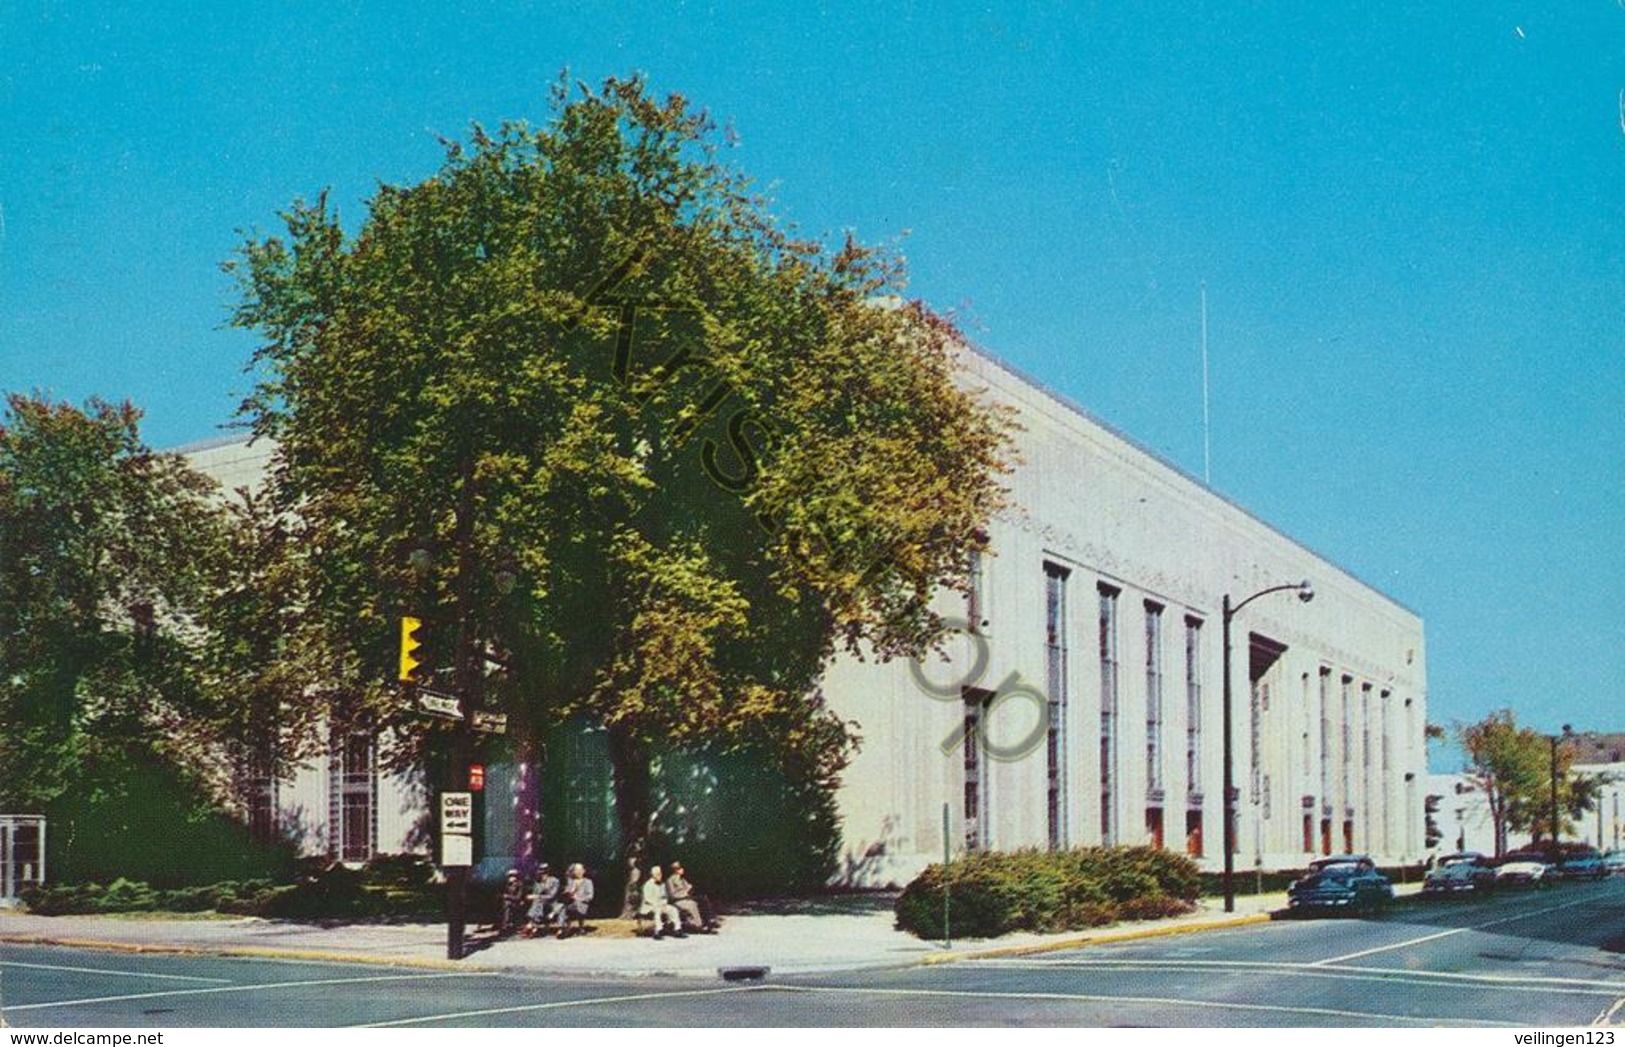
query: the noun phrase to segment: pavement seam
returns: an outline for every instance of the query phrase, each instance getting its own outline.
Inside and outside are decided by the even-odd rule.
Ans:
[[[1099,933],[1056,941],[996,947],[959,953],[945,953],[928,956],[917,962],[924,967],[961,961],[1031,955],[1082,948],[1089,946],[1202,932],[1270,922],[1273,917],[1268,913],[1257,913],[1217,920],[1183,925],[1149,927]]]

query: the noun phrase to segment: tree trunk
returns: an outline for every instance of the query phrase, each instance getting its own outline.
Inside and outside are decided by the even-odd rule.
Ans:
[[[649,754],[646,746],[627,727],[618,725],[609,729],[610,753],[612,764],[616,813],[626,880],[622,903],[622,918],[632,918],[638,907],[638,890],[642,875],[649,828],[652,793]]]

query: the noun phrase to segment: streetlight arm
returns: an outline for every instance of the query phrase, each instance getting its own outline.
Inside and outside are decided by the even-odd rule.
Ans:
[[[1294,590],[1312,595],[1312,590],[1309,586],[1309,582],[1286,583],[1266,588],[1251,595],[1228,609],[1227,615],[1232,617],[1248,604],[1260,597],[1279,591]]]

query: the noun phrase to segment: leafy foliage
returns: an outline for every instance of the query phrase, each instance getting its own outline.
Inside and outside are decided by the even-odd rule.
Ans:
[[[383,186],[352,236],[324,198],[285,213],[286,235],[248,242],[230,267],[242,286],[235,324],[261,333],[257,390],[243,408],[257,433],[278,440],[271,507],[300,519],[309,554],[304,612],[342,651],[353,698],[384,724],[400,714],[371,680],[387,679],[391,619],[403,612],[422,617],[442,683],[533,728],[581,715],[611,728],[623,835],[635,847],[650,828],[650,753],[689,744],[772,753],[797,781],[829,789],[849,750],[849,730],[808,694],[838,643],[888,656],[921,650],[942,632],[929,600],[943,582],[963,587],[987,517],[1001,505],[1009,420],[953,382],[958,332],[920,303],[900,301],[901,263],[849,241],[834,253],[778,229],[744,178],[717,161],[715,127],[678,95],[656,100],[640,80],[608,80],[599,90],[558,85],[546,127],[512,123],[449,146],[441,171],[413,187]]]
[[[212,484],[173,455],[154,454],[140,441],[136,409],[92,399],[84,408],[13,394],[0,421],[0,724],[0,807],[48,815],[48,865],[54,876],[72,879],[124,874],[172,883],[274,866],[283,859],[274,851],[252,848],[216,804],[215,739],[206,728],[218,713],[200,680],[204,633],[198,622],[224,531]]]
[[[1554,744],[1550,737],[1527,727],[1519,727],[1511,709],[1502,709],[1473,724],[1457,724],[1456,735],[1469,761],[1464,773],[1485,796],[1495,830],[1497,857],[1506,852],[1508,832],[1529,831],[1536,837],[1551,835]],[[1573,755],[1567,746],[1557,743],[1555,750],[1559,831],[1568,831],[1572,820],[1595,808],[1602,783],[1594,776],[1570,774]]]
[[[1200,887],[1197,867],[1186,857],[1152,847],[1090,848],[1061,851],[1026,850],[972,853],[946,867],[935,863],[908,884],[895,906],[899,927],[924,938],[943,938],[943,901],[945,887],[950,897],[949,923],[955,936],[991,937],[1015,931],[1053,932],[1080,929],[1126,919],[1147,919],[1190,912]]]
[[[89,914],[136,912],[214,912],[292,919],[390,920],[431,917],[442,908],[441,888],[432,881],[432,866],[416,855],[381,856],[360,870],[337,865],[316,869],[290,882],[267,879],[232,880],[168,889],[121,877],[105,885],[93,881],[24,890],[21,898],[31,912],[42,915]]]

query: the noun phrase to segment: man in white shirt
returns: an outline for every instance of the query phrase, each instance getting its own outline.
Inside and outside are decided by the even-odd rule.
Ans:
[[[675,937],[686,937],[682,929],[680,913],[670,904],[661,867],[653,866],[642,888],[642,900],[639,914],[650,914],[654,921],[654,940],[660,940],[667,927]]]

